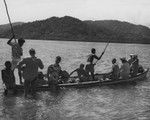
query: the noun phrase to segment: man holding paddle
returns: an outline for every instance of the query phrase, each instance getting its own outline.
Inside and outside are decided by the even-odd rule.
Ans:
[[[11,32],[13,36],[13,37],[6,43],[12,47],[12,70],[14,70],[21,59],[21,57],[23,54],[22,47],[25,42],[26,41],[22,38],[18,39],[18,42],[16,41],[15,36],[15,35],[12,23],[11,22],[11,21],[8,10],[7,4],[5,0],[4,0],[4,4],[5,4],[6,11],[10,26],[11,30]],[[23,84],[22,80],[21,71],[18,70],[19,80],[20,78],[20,84]],[[12,43],[13,38],[15,41],[13,42]]]
[[[24,45],[25,41],[23,38],[19,38],[17,43],[16,40],[14,41],[11,40],[15,39],[15,35],[13,35],[13,37],[9,40],[8,40],[7,44],[11,46],[12,48],[12,70],[14,70],[19,62],[21,61],[21,56],[23,55],[23,51],[22,46]],[[22,80],[21,71],[18,70],[19,80],[20,78],[20,84],[23,84]]]
[[[97,63],[93,63],[94,59],[100,60],[103,55],[105,51],[104,50],[100,56],[99,58],[96,54],[96,52],[95,48],[92,48],[91,50],[91,54],[89,56],[87,60],[88,64],[86,65],[85,69],[88,75],[91,75],[93,81],[94,79],[94,67],[96,64]]]
[[[95,48],[93,48],[91,49],[91,53],[88,58],[87,60],[88,64],[86,65],[85,69],[88,75],[91,75],[93,81],[94,79],[94,67],[98,61],[99,60],[100,60],[105,52],[107,47],[108,47],[109,43],[109,41],[108,41],[101,55],[100,56],[99,58],[96,54],[96,52]],[[94,63],[93,64],[94,59],[96,59],[98,60]]]

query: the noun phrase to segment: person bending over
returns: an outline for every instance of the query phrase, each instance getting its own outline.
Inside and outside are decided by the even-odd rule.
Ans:
[[[88,76],[85,70],[84,69],[84,64],[80,64],[80,67],[70,73],[70,77],[74,72],[78,72],[77,73],[79,79],[79,82],[84,82],[88,80]]]

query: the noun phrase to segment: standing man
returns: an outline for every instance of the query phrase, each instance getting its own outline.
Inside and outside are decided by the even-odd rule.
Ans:
[[[102,53],[99,58],[96,54],[96,52],[95,48],[92,48],[91,50],[91,54],[89,56],[87,60],[88,64],[86,65],[85,69],[88,75],[90,74],[91,75],[93,80],[94,80],[94,67],[95,63],[93,63],[94,59],[100,60],[104,53],[103,51]]]
[[[22,68],[23,73],[24,74],[22,74],[25,81],[24,84],[25,92],[25,96],[26,98],[29,91],[32,87],[33,90],[34,86],[34,83],[36,80],[38,76],[38,68],[43,69],[44,67],[43,63],[42,63],[41,59],[37,58],[35,55],[36,53],[34,49],[30,49],[29,51],[30,57],[24,59],[19,63],[18,68],[19,69],[21,70]]]
[[[11,68],[11,62],[10,61],[6,61],[5,63],[5,67],[2,71],[1,69],[2,80],[6,87],[5,94],[7,95],[8,90],[13,90],[14,94],[16,92],[15,89],[15,77],[12,69]]]
[[[22,47],[25,42],[26,41],[22,38],[20,38],[19,37],[18,42],[14,41],[11,41],[16,37],[14,36],[6,43],[12,47],[12,70],[14,70],[19,62],[21,61],[21,56],[23,55],[23,51]],[[21,71],[18,70],[19,80],[20,80],[20,84],[23,84],[22,80]]]

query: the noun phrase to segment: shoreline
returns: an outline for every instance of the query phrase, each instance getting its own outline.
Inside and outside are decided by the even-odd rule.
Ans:
[[[109,42],[110,43],[123,44],[137,44],[150,45],[150,43],[140,43],[136,42],[138,43],[132,42],[114,42],[110,41],[112,42],[108,41],[91,41],[77,40],[72,40],[74,39],[70,40],[58,39],[30,39],[26,38],[28,39],[25,38],[24,39],[29,41],[30,40],[43,41],[55,41],[60,42],[58,41],[62,42],[60,41],[69,42],[80,42],[84,43],[82,42],[91,43],[105,43]],[[1,39],[7,39],[7,40],[11,38],[0,38]]]

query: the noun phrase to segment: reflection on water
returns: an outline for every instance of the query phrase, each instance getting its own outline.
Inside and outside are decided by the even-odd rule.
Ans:
[[[0,91],[0,120],[149,120],[150,118],[150,75],[148,72],[148,76],[147,80],[131,85],[127,84],[121,85],[113,85],[109,86],[97,87],[85,89],[63,89],[58,92],[39,92],[35,97],[31,98],[25,99],[22,94],[15,96],[9,96],[7,97],[3,96],[3,86],[1,80]],[[46,72],[48,65],[54,62],[56,56],[58,55],[62,56],[62,64],[61,62],[62,69],[66,69],[70,72],[74,69],[78,67],[80,63],[85,63],[89,52],[92,47],[94,47],[97,49],[97,53],[99,56],[107,43],[89,43],[65,42],[43,41],[27,41],[24,47],[24,57],[28,56],[28,52],[29,48],[35,48],[37,52],[37,56],[43,60],[45,67],[43,72]],[[127,57],[131,53],[139,53],[140,63],[145,67],[150,66],[150,45],[121,44],[110,44],[105,53],[101,61],[99,61],[95,69],[97,73],[109,71],[111,66],[111,60],[114,56],[118,59],[119,65],[120,63],[119,58],[123,56]],[[6,60],[10,60],[10,53],[11,49],[6,45],[6,41],[0,39],[0,71],[3,67],[2,63],[3,64]]]

